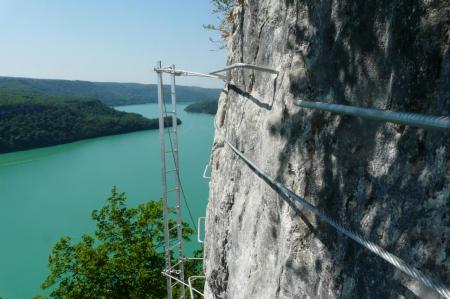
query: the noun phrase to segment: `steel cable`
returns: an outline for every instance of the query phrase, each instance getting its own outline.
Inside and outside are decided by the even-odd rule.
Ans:
[[[392,265],[406,274],[419,281],[423,284],[446,298],[450,298],[450,289],[441,283],[425,276],[422,272],[407,264],[401,259],[372,242],[363,237],[357,233],[339,223],[318,208],[311,204],[301,197],[297,195],[272,178],[254,164],[226,139],[217,127],[216,128],[219,133],[223,137],[224,141],[232,150],[236,154],[262,179],[272,187],[277,193],[281,193],[282,196],[288,199],[298,201],[305,207],[316,215],[322,220],[330,225],[340,232],[353,240],[377,255]]]

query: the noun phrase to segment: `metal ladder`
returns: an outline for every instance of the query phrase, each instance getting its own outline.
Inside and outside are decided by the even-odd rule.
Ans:
[[[181,189],[179,167],[178,135],[177,122],[175,80],[175,73],[171,74],[171,111],[167,111],[164,99],[163,84],[163,73],[161,70],[161,61],[158,61],[155,70],[158,80],[159,127],[160,137],[161,173],[162,180],[163,202],[164,243],[165,261],[165,268],[163,273],[167,279],[167,285],[168,299],[173,299],[173,289],[179,284],[180,294],[180,298],[185,298],[185,288],[184,265],[185,259],[183,253],[182,222],[180,192]],[[175,176],[175,187],[168,189],[167,183],[168,178]],[[176,226],[169,227],[170,217],[175,213]],[[174,168],[169,170],[167,168],[168,160],[173,159]],[[175,206],[171,206],[169,195],[175,194]],[[172,256],[178,257],[172,266]],[[167,117],[171,117],[172,122],[170,127],[169,125],[170,121]],[[171,238],[174,234],[176,228],[176,238]],[[175,71],[175,66],[170,67]],[[167,140],[169,143],[167,148],[166,145]],[[178,252],[173,250],[178,249]]]

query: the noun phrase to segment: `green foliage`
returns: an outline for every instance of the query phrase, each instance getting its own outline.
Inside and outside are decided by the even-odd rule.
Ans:
[[[94,98],[109,106],[155,103],[157,102],[157,86],[153,84],[117,83],[57,80],[37,79],[5,77],[0,77],[0,93],[12,95],[22,94],[29,94],[40,95],[46,97],[62,97],[67,96],[79,98]],[[207,101],[215,101],[219,97],[220,89],[203,88],[177,85],[177,97],[179,102],[191,102],[199,99]],[[170,101],[170,86],[164,85],[164,91],[166,100]]]
[[[217,112],[218,106],[218,102],[209,102],[204,101],[200,102],[196,102],[187,106],[184,110],[188,112],[202,113],[211,114],[216,114]]]
[[[99,210],[92,212],[92,218],[96,223],[95,235],[83,235],[79,243],[73,243],[70,237],[63,237],[55,245],[49,258],[50,275],[46,279],[42,285],[43,289],[51,288],[51,297],[58,298],[162,298],[166,297],[166,280],[161,273],[164,267],[164,257],[162,245],[163,235],[162,201],[151,201],[134,208],[127,208],[125,193],[118,193],[114,187],[111,195],[107,200],[107,204]],[[190,262],[186,267],[186,275],[198,274],[201,266]],[[183,237],[187,241],[194,232],[187,223],[183,223]],[[171,238],[175,238],[176,230],[171,230]],[[171,221],[168,227],[175,227],[175,221]]]
[[[241,5],[243,1],[241,0],[209,0],[214,7],[212,12],[218,16],[218,24],[210,24],[202,26],[206,29],[215,31],[219,32],[222,38],[222,41],[219,41],[220,45],[220,48],[224,48],[226,39],[230,36],[232,26],[234,22],[235,18],[233,11],[233,9],[237,4]],[[211,41],[216,43],[218,42],[210,38]]]
[[[150,129],[157,129],[159,124],[157,119],[147,119],[138,114],[121,112],[107,106],[97,100],[90,98],[58,97],[48,97],[26,91],[12,93],[0,91],[0,153],[53,145],[70,142],[83,139]],[[172,123],[167,118],[166,127]]]

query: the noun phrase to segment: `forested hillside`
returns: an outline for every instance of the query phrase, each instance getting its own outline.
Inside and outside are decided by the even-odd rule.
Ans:
[[[199,102],[196,102],[191,104],[187,106],[184,110],[188,112],[197,113],[211,114],[215,115],[217,113],[218,105],[218,101],[203,101]]]
[[[157,102],[157,86],[153,84],[121,83],[94,82],[84,81],[54,80],[7,77],[0,77],[0,92],[7,93],[27,92],[36,93],[47,96],[93,97],[110,106],[128,105],[137,104],[153,103]],[[177,85],[177,100],[181,102],[206,101],[217,101],[220,91],[219,89],[214,89]],[[170,86],[165,86],[166,100],[170,101]]]
[[[116,110],[93,98],[65,97],[49,97],[26,92],[6,93],[0,90],[0,153],[22,150],[65,143],[83,139],[125,133],[134,131],[158,128],[158,120],[145,118],[139,114],[122,112]]]

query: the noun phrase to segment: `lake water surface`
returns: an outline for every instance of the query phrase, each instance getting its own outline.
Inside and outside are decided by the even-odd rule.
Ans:
[[[161,197],[159,131],[151,130],[120,135],[90,139],[69,144],[0,155],[0,297],[4,299],[30,298],[38,294],[45,294],[38,286],[48,276],[47,260],[51,249],[61,236],[70,236],[78,239],[83,233],[94,231],[94,224],[90,219],[91,210],[103,207],[113,185],[117,186],[118,190],[127,194],[129,207]],[[203,169],[209,158],[213,135],[213,116],[183,112],[186,103],[178,106],[179,118],[184,122],[179,128],[180,165],[183,184],[194,218],[204,216],[208,194],[208,182],[202,178]],[[116,107],[117,109],[129,112],[136,112],[148,117],[157,117],[157,104]]]

